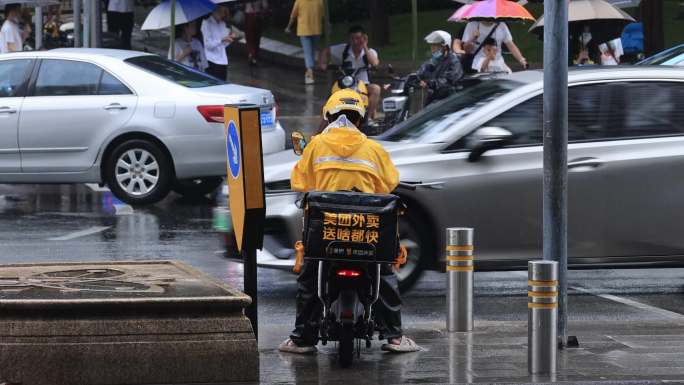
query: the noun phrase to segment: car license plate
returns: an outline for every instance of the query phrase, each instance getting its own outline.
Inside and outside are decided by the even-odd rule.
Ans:
[[[262,128],[269,128],[273,126],[274,124],[273,114],[271,110],[267,111],[263,111],[260,113],[260,117],[261,123]]]

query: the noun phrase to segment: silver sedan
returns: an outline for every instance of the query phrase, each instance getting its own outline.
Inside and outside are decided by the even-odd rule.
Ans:
[[[225,104],[255,105],[261,110],[264,153],[284,150],[284,132],[276,120],[276,104],[271,91],[226,83],[210,76],[156,56],[138,52],[100,49],[59,49],[57,50],[8,54],[0,56],[0,183],[74,183],[87,182],[107,184],[114,194],[125,202],[133,204],[149,204],[163,199],[171,189],[183,194],[205,194],[217,188],[226,172],[226,158],[223,110]]]
[[[387,148],[400,172],[401,180],[417,185],[416,191],[398,191],[409,207],[401,225],[402,242],[409,247],[409,263],[400,271],[401,287],[408,288],[424,269],[444,270],[445,228],[459,226],[475,227],[476,265],[479,270],[525,268],[527,260],[542,257],[542,71],[528,71],[497,79],[484,80],[426,109],[377,139]],[[684,219],[684,184],[681,177],[684,172],[684,68],[646,67],[571,70],[569,78],[569,258],[573,266],[682,264],[684,260],[684,235],[680,226]],[[293,263],[292,244],[301,237],[301,212],[294,204],[298,195],[289,191],[289,176],[297,157],[289,151],[266,156],[267,216],[265,247],[257,256],[260,266],[288,269]]]

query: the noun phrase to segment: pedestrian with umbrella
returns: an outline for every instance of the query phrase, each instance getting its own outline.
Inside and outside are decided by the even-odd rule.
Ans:
[[[202,43],[196,37],[198,29],[196,21],[191,21],[176,27],[176,36],[178,36],[175,42],[175,51],[173,56],[175,60],[185,65],[196,69],[200,71],[205,71],[209,66],[207,61]]]
[[[605,0],[571,0],[569,4],[568,17],[570,41],[570,58],[578,58],[585,55],[584,50],[589,50],[588,56],[592,58],[597,56],[601,53],[594,51],[600,44],[621,37],[624,27],[635,21],[630,15]],[[529,30],[537,35],[541,38],[543,37],[544,19],[542,15]]]
[[[505,0],[483,0],[464,5],[455,12],[448,20],[458,22],[468,21],[461,40],[466,54],[463,61],[465,71],[478,72],[482,70],[482,65],[487,59],[484,49],[484,42],[488,39],[495,39],[497,50],[495,60],[503,63],[502,44],[506,46],[523,68],[529,67],[527,61],[515,43],[508,27],[505,21],[523,21],[527,20],[534,21],[534,17],[521,5],[513,1]]]
[[[182,47],[181,52],[188,52],[188,43],[194,53],[201,45],[198,39],[193,43],[192,39],[188,42],[186,36],[194,36],[196,31],[192,31],[192,26],[187,26],[186,24],[214,11],[217,7],[211,0],[164,0],[150,11],[141,28],[143,30],[157,30],[171,27],[169,55],[169,59],[174,59],[179,56],[176,47],[176,26],[183,25],[179,31],[182,35],[179,43]],[[192,53],[186,55],[180,55],[182,60],[187,62],[186,57]],[[202,66],[203,59],[199,58],[199,66]],[[206,46],[201,49],[206,54]]]

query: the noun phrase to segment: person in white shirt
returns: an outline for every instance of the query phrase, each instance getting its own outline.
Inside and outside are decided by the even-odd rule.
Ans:
[[[134,24],[134,0],[109,0],[107,11],[107,23],[108,31],[118,37],[120,42],[120,48],[122,49],[131,50],[131,37]]]
[[[513,42],[513,38],[506,24],[502,22],[479,21],[477,22],[469,22],[464,31],[462,39],[466,52],[474,55],[472,69],[478,71],[475,62],[482,61],[485,55],[483,48],[477,50],[483,43],[486,38],[493,38],[497,46],[497,60],[503,60],[502,53],[502,43],[506,45],[517,61],[526,69],[528,65],[526,60],[515,43]]]
[[[201,31],[203,36],[205,55],[208,62],[208,66],[207,73],[222,80],[226,80],[227,74],[228,59],[226,49],[234,40],[235,36],[227,26],[225,20],[228,15],[228,8],[219,4],[210,16],[203,21],[201,27]]]
[[[190,22],[180,25],[176,27],[176,32],[178,37],[175,42],[175,51],[174,56],[175,60],[187,66],[192,67],[203,72],[209,67],[205,56],[203,44],[195,37],[197,33],[197,28],[195,20]]]
[[[0,29],[0,53],[6,53],[22,51],[23,49],[23,44],[28,35],[22,31],[19,25],[21,14],[21,4],[7,4],[5,7],[5,20]]]
[[[496,42],[493,38],[489,38],[482,42],[484,55],[474,59],[473,64],[473,68],[480,72],[496,73],[498,72],[509,73],[513,72],[506,64],[502,56],[498,54],[498,48]]]
[[[357,79],[364,81],[367,86],[369,95],[368,116],[368,124],[372,125],[374,121],[381,94],[381,87],[370,82],[368,69],[380,66],[379,56],[376,50],[368,47],[368,36],[363,26],[352,26],[349,30],[349,42],[335,45],[322,50],[319,56],[319,68],[324,71],[327,70],[329,58],[333,64],[341,66],[344,70],[355,70],[361,68],[367,68],[358,72]]]

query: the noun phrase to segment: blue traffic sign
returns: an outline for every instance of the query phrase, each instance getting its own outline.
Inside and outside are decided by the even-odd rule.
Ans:
[[[231,174],[234,179],[238,178],[240,171],[240,160],[241,156],[239,136],[237,130],[235,123],[231,120],[228,125],[226,145],[228,157],[228,162]]]

